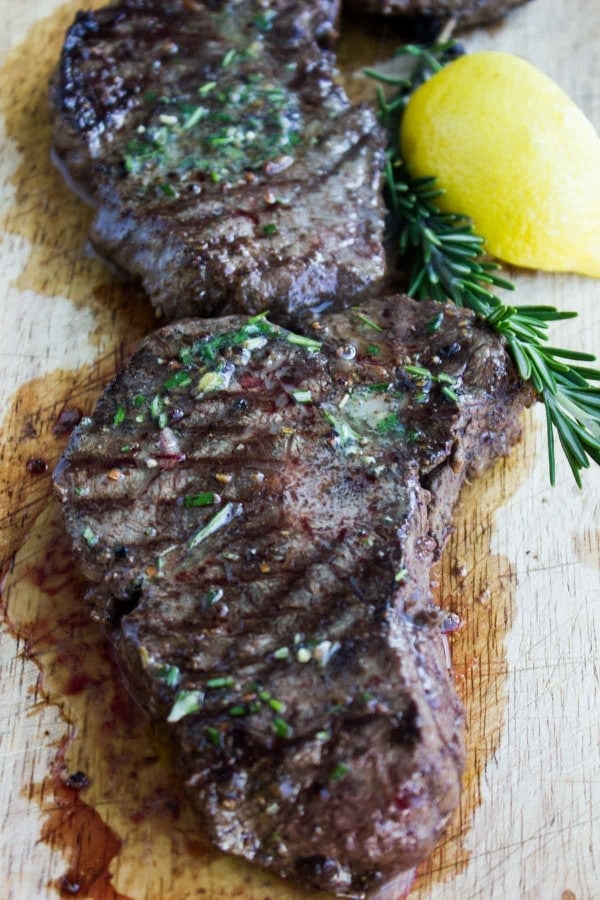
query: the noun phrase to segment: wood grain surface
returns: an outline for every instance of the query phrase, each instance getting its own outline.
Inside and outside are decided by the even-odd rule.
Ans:
[[[0,331],[0,553],[4,623],[0,637],[0,900],[32,900],[61,894],[103,900],[182,900],[189,897],[288,900],[316,897],[209,849],[174,780],[165,739],[130,703],[105,642],[85,616],[83,584],[73,566],[49,491],[49,473],[67,439],[59,423],[63,410],[88,411],[135,341],[152,327],[152,318],[140,292],[121,284],[84,251],[90,212],[68,192],[48,160],[50,130],[45,88],[66,28],[79,4],[39,0],[18,4],[0,0],[3,25],[0,35],[0,299],[3,327]],[[513,454],[463,493],[453,536],[433,585],[442,600],[464,617],[465,627],[451,639],[457,689],[466,704],[468,763],[461,806],[444,842],[420,869],[413,896],[419,900],[592,900],[600,894],[600,470],[586,473],[584,492],[578,492],[562,462],[557,487],[548,487],[541,410],[536,408],[524,420],[524,438]],[[467,48],[507,49],[526,56],[558,81],[600,128],[600,0],[533,0],[502,25],[467,36]],[[578,309],[579,319],[560,324],[556,341],[590,351],[600,351],[600,281],[513,271],[521,301]],[[368,92],[360,66],[384,58],[401,38],[392,24],[346,25],[340,56],[348,89],[357,97]],[[43,459],[49,470],[33,475],[30,459]]]

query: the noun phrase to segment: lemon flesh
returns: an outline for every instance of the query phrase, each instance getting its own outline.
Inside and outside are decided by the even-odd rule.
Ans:
[[[479,52],[456,59],[415,91],[407,106],[401,126],[401,151],[414,176],[436,175],[445,195],[436,201],[444,211],[464,213],[473,219],[475,230],[486,238],[486,252],[515,265],[553,271],[571,271],[600,278],[600,137],[584,114],[552,80],[521,58],[502,52]]]

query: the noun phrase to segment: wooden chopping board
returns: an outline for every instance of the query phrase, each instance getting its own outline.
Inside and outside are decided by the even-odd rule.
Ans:
[[[174,783],[163,738],[143,720],[123,691],[110,654],[82,608],[83,585],[74,571],[49,493],[49,473],[34,474],[33,457],[53,466],[66,440],[60,417],[64,409],[88,411],[132,344],[152,327],[152,318],[141,294],[119,283],[84,252],[89,213],[68,191],[50,166],[46,83],[66,28],[79,4],[41,0],[18,4],[0,0],[0,112],[5,133],[0,146],[0,278],[3,327],[0,331],[0,555],[5,623],[0,634],[0,899],[31,900],[62,895],[99,900],[182,900],[189,897],[288,900],[319,896],[292,887],[248,865],[224,857],[209,848]],[[436,579],[440,597],[463,617],[466,625],[451,641],[457,688],[467,707],[468,764],[461,807],[444,842],[420,869],[413,897],[440,900],[518,900],[591,900],[600,896],[600,470],[587,473],[584,492],[577,491],[564,464],[556,488],[548,487],[541,409],[527,414],[523,441],[511,457],[464,492],[452,538]],[[535,0],[500,26],[468,35],[467,48],[505,49],[522,54],[557,79],[600,129],[600,0]],[[548,303],[580,311],[580,319],[562,324],[554,331],[562,344],[600,352],[600,282],[582,278],[513,272],[521,302]],[[350,92],[364,95],[361,65],[385,58],[402,39],[390,23],[349,29],[339,56]]]

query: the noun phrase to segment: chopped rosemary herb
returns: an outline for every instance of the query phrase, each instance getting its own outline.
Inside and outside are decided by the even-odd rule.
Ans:
[[[380,434],[388,434],[394,432],[400,432],[404,431],[404,427],[397,414],[395,413],[390,413],[377,422],[376,429]]]
[[[278,233],[278,226],[274,223],[268,223],[263,226],[262,231],[265,236],[269,236]]]
[[[217,82],[207,82],[202,85],[198,89],[198,94],[203,97],[208,96],[217,86]]]
[[[280,337],[291,344],[305,347],[309,352],[318,351],[321,347],[321,342],[311,338],[288,331],[269,322],[266,317],[268,313],[264,312],[251,317],[240,329],[219,334],[196,341],[192,346],[184,347],[179,351],[179,358],[185,366],[192,364],[195,358],[199,357],[208,365],[217,365],[220,352],[238,345],[250,350],[261,349],[270,338]],[[201,394],[213,390],[226,389],[232,376],[233,368],[229,363],[222,363],[222,368],[206,372],[202,375],[196,391]]]
[[[292,728],[285,720],[278,716],[273,719],[272,727],[274,731],[277,736],[285,739],[290,737],[292,733]]]
[[[222,588],[212,588],[203,597],[201,602],[203,607],[211,608],[213,606],[223,598],[224,592]]]
[[[367,346],[366,351],[369,356],[377,357],[381,355],[381,350],[379,346],[372,343]]]
[[[163,386],[164,390],[168,391],[174,389],[187,386],[192,383],[192,379],[188,372],[182,370],[178,370],[166,380]]]
[[[216,746],[222,746],[222,735],[220,731],[216,728],[212,726],[207,726],[205,729],[206,736],[209,741]]]
[[[290,332],[286,332],[286,338],[288,343],[304,347],[311,351],[319,351],[322,345],[321,342],[308,337]]]
[[[243,705],[235,705],[230,707],[228,711],[229,715],[233,717],[241,717],[246,716],[248,712],[247,708]]]
[[[113,427],[117,427],[125,421],[126,416],[126,412],[125,408],[121,405],[119,405],[116,410],[113,420]]]
[[[133,399],[133,403],[136,408],[140,408],[146,402],[146,398],[141,394],[136,394]]]
[[[150,406],[150,413],[153,418],[158,419],[163,411],[164,407],[163,402],[159,395],[157,393],[152,400]]]
[[[458,404],[459,398],[456,392],[456,379],[447,373],[443,372],[436,374],[423,367],[410,365],[405,365],[404,370],[408,373],[418,378],[418,379],[439,384],[441,387],[441,394],[451,403]],[[427,392],[422,392],[416,396],[417,402],[426,402],[428,398]]]
[[[323,410],[322,412],[325,419],[332,427],[336,433],[343,448],[356,443],[360,440],[360,437],[349,424],[342,419],[331,414]]]
[[[447,386],[442,386],[441,391],[444,397],[450,402],[457,404],[459,403],[459,398],[456,392],[451,388]]]
[[[359,320],[368,327],[378,332],[383,332],[383,328],[377,323],[363,313],[357,312],[356,315]]]
[[[99,536],[94,532],[90,526],[86,526],[82,532],[82,536],[85,541],[90,549],[96,546],[99,541]]]
[[[203,541],[218,530],[228,524],[233,518],[241,513],[241,504],[236,505],[230,502],[225,505],[209,522],[195,533],[189,541],[188,546],[190,550],[195,548]]]
[[[310,390],[294,390],[291,392],[293,398],[297,403],[304,404],[312,402],[312,394]]]
[[[254,26],[258,29],[264,31],[268,31],[272,26],[273,21],[277,16],[277,11],[272,9],[268,9],[258,14],[257,14],[253,21]]]
[[[163,665],[156,671],[156,676],[159,680],[164,682],[169,688],[176,688],[179,683],[181,675],[179,668],[177,666]]]
[[[411,365],[406,365],[404,368],[406,372],[412,375],[431,380],[433,377],[431,371],[423,367]]]
[[[204,492],[194,495],[186,495],[183,499],[183,505],[187,508],[193,508],[209,506],[215,504],[217,495],[212,492]]]
[[[199,711],[202,707],[204,699],[203,693],[198,690],[185,690],[180,692],[176,695],[174,703],[167,718],[167,722],[174,723],[189,715]]]
[[[204,107],[198,106],[189,113],[182,123],[181,128],[186,131],[192,128],[208,115],[208,110]]]
[[[158,185],[159,191],[165,196],[172,198],[177,198],[179,195],[178,191],[169,183],[162,183]]]
[[[414,426],[407,431],[406,437],[409,443],[415,443],[424,438],[426,433],[418,426]]]
[[[390,389],[390,382],[376,382],[374,383],[366,384],[361,387],[361,390],[371,393],[387,393]]]
[[[208,680],[205,685],[206,689],[218,689],[226,687],[232,687],[235,683],[235,679],[231,676],[220,676]]]
[[[330,774],[330,780],[337,782],[341,780],[346,777],[350,770],[349,765],[344,762],[338,762]]]
[[[439,331],[443,323],[444,317],[444,313],[440,312],[427,322],[426,326],[426,330],[429,334],[433,334]]]

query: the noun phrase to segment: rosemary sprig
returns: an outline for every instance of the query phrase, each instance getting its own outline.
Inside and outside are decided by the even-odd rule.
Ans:
[[[532,384],[545,406],[547,427],[550,482],[554,485],[556,477],[555,433],[564,452],[578,487],[582,487],[581,470],[589,467],[591,461],[600,465],[600,388],[592,383],[600,381],[600,371],[580,364],[594,361],[594,355],[548,346],[548,323],[577,317],[577,312],[562,312],[551,306],[515,306],[504,303],[494,292],[495,287],[514,291],[514,285],[499,275],[500,266],[484,254],[485,239],[474,232],[471,220],[461,213],[443,213],[435,201],[444,193],[434,177],[414,178],[402,157],[399,145],[400,120],[410,96],[415,89],[463,51],[455,41],[446,41],[429,46],[408,45],[399,49],[395,55],[409,57],[409,71],[400,75],[369,69],[365,73],[376,80],[381,122],[389,132],[389,149],[385,167],[389,238],[396,241],[399,254],[409,264],[409,295],[419,299],[452,300],[456,305],[471,309],[486,320],[490,326],[504,337],[521,377]],[[383,85],[397,89],[392,97],[387,97]]]

